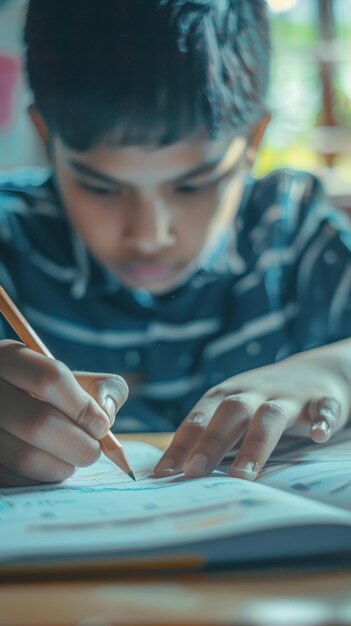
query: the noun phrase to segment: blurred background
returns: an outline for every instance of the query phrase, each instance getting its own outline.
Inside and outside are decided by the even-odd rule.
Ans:
[[[273,59],[269,102],[272,112],[272,121],[264,142],[256,167],[256,175],[263,175],[278,167],[288,167],[313,170],[323,178],[328,192],[336,204],[351,211],[351,0],[269,0],[272,22]],[[22,72],[21,55],[22,49],[21,32],[25,11],[26,0],[0,0],[0,170],[29,165],[45,165],[45,157],[37,137],[30,125],[26,113],[26,108],[31,101]]]

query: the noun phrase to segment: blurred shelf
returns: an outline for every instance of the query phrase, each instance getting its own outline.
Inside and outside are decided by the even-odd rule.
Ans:
[[[330,63],[351,62],[351,41],[335,41],[331,42],[322,40],[318,40],[312,45],[299,45],[288,47],[284,47],[280,45],[273,46],[273,52],[277,57],[278,62],[303,62]]]
[[[322,167],[317,169],[313,172],[321,179],[328,195],[333,205],[342,209],[343,210],[351,213],[351,171],[350,174],[350,181],[348,182],[341,178],[336,167]]]
[[[320,126],[312,129],[308,138],[310,146],[316,151],[318,155],[324,156],[332,154],[345,155],[351,155],[351,129],[339,126]],[[350,173],[350,179],[351,177],[351,171]]]

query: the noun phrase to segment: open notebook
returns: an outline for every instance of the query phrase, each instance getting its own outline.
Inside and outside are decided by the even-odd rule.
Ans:
[[[182,475],[171,478],[153,479],[151,470],[162,454],[160,450],[145,443],[127,443],[126,450],[131,464],[136,471],[137,481],[133,482],[103,456],[94,466],[77,471],[75,476],[64,483],[50,486],[0,490],[0,573],[67,568],[109,565],[113,567],[168,566],[198,567],[232,565],[275,559],[349,554],[351,563],[351,432],[343,431],[328,444],[323,445],[294,443],[274,455],[256,482],[252,483],[229,477],[226,464],[207,478],[189,480]]]

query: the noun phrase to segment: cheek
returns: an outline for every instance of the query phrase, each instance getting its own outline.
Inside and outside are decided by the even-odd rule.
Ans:
[[[116,251],[116,246],[120,237],[118,221],[116,218],[116,212],[106,207],[106,204],[103,199],[95,198],[74,186],[66,186],[61,189],[61,193],[66,210],[71,222],[78,233],[86,243],[93,253],[101,258],[109,258],[111,253]]]
[[[183,250],[188,252],[188,256],[192,256],[200,252],[206,243],[208,239],[213,219],[216,212],[217,200],[217,193],[212,191],[199,195],[196,199],[193,197],[185,198],[184,201],[176,211],[178,218],[175,227],[178,243]]]
[[[231,224],[236,213],[241,197],[243,189],[243,184],[242,179],[236,178],[235,180],[224,183],[200,196],[183,213],[182,236],[183,241],[187,243],[187,248],[198,251],[215,238],[227,225]]]

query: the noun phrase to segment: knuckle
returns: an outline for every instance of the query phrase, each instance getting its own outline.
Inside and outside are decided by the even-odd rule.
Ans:
[[[205,434],[203,438],[203,443],[207,446],[218,450],[223,448],[223,447],[225,443],[222,439],[218,434],[219,433],[212,433],[210,432]]]
[[[94,409],[93,401],[91,397],[88,396],[84,398],[83,403],[77,416],[76,417],[75,421],[77,425],[86,427],[90,425],[94,418],[96,412]]]
[[[101,451],[100,447],[97,442],[95,446],[93,443],[90,445],[86,444],[80,449],[79,454],[79,459],[76,466],[82,467],[86,467],[91,465],[99,459]]]
[[[28,447],[22,450],[21,453],[15,462],[15,471],[24,476],[30,476],[34,473],[36,474],[41,465],[40,458],[40,451],[34,448]]]
[[[262,404],[259,408],[257,412],[257,417],[260,422],[262,426],[269,426],[277,420],[282,417],[283,413],[283,409],[276,403],[272,401],[269,401]]]
[[[54,360],[50,360],[47,365],[46,368],[47,373],[46,377],[49,384],[55,385],[63,379],[72,376],[71,371],[66,364],[60,361]]]
[[[220,398],[224,396],[224,391],[221,386],[222,385],[218,385],[213,387],[205,393],[203,397],[206,399],[213,399]]]
[[[284,412],[280,406],[274,403],[268,402],[260,406],[256,414],[250,438],[250,442],[254,448],[266,448],[272,439],[280,429],[279,423],[282,425],[282,419]]]
[[[251,406],[249,402],[245,397],[238,395],[230,395],[223,400],[222,404],[225,409],[229,408],[228,409],[231,413],[241,411],[239,412],[244,414],[249,416],[252,414],[252,410]]]
[[[18,342],[13,340],[8,339],[4,339],[0,341],[0,353],[5,352],[10,349],[14,349],[14,346],[19,347],[22,345]]]
[[[71,374],[70,370],[64,363],[50,359],[48,359],[39,364],[39,361],[36,365],[36,369],[35,373],[36,383],[39,393],[45,393],[46,390],[56,385],[61,382],[62,378],[64,378]],[[33,374],[34,372],[34,364],[32,367]]]
[[[194,426],[200,429],[202,429],[206,428],[209,422],[209,418],[205,413],[200,410],[195,410],[187,417],[184,423],[190,426]]]

